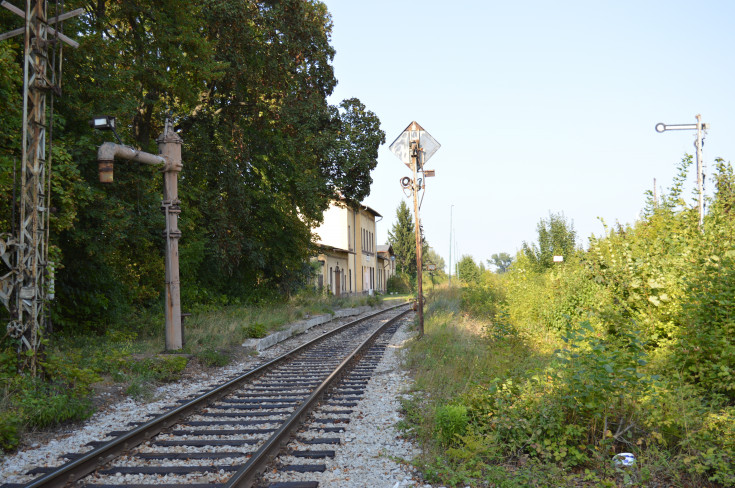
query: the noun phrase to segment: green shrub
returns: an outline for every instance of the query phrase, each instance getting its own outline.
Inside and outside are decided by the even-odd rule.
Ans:
[[[124,369],[129,373],[142,377],[150,381],[167,382],[171,382],[177,380],[180,374],[185,368],[188,362],[187,358],[183,356],[158,356],[151,358],[147,358],[140,360],[133,359],[125,361]]]
[[[147,376],[133,376],[125,390],[125,393],[131,397],[142,400],[149,400],[153,398],[154,385]]]
[[[12,411],[0,412],[0,451],[9,451],[16,448],[20,439],[20,428],[22,423],[17,413]]]
[[[413,285],[412,281],[408,275],[402,274],[396,274],[387,279],[387,291],[390,293],[406,294],[411,293],[413,289]]]
[[[461,306],[463,311],[479,318],[486,318],[492,320],[497,316],[498,312],[504,301],[504,296],[499,288],[490,283],[478,284],[471,283],[462,288],[462,299]]]
[[[225,353],[209,348],[211,349],[205,349],[197,353],[196,356],[199,361],[206,366],[212,367],[215,366],[219,367],[227,365],[230,361],[230,357]]]
[[[436,410],[435,421],[435,434],[438,441],[444,446],[448,446],[458,441],[458,437],[462,436],[466,434],[469,421],[468,411],[466,406],[460,405],[445,405],[440,407]]]
[[[702,274],[691,284],[690,295],[690,302],[685,306],[686,326],[682,328],[677,351],[676,362],[690,380],[711,394],[725,395],[731,404],[735,402],[735,250],[728,250],[722,259],[716,253],[706,257],[702,263]]]
[[[705,476],[709,481],[720,483],[724,486],[731,487],[735,486],[735,407],[728,407],[718,412],[707,412],[701,419],[701,424],[698,429],[689,431],[680,444],[683,449],[682,459],[687,471]]]
[[[23,379],[23,385],[19,387],[14,402],[19,410],[24,423],[29,426],[43,428],[71,420],[79,420],[88,418],[93,412],[92,404],[88,396],[76,392],[63,383],[48,383],[38,379]]]
[[[170,382],[178,380],[180,374],[186,367],[188,363],[187,357],[181,356],[163,356],[151,361],[150,368],[155,379],[162,382]]]
[[[376,293],[371,294],[373,295],[369,295],[366,301],[366,304],[371,307],[375,307],[379,306],[382,302],[382,298],[380,294]]]
[[[262,338],[266,336],[268,332],[267,327],[261,323],[256,322],[248,325],[244,327],[245,338]]]

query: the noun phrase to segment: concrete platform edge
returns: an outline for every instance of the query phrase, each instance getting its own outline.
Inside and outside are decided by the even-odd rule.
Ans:
[[[262,351],[279,343],[291,337],[305,332],[311,328],[331,321],[335,319],[360,315],[374,309],[368,305],[354,308],[336,310],[333,314],[325,314],[316,316],[300,321],[294,323],[282,330],[272,333],[265,337],[257,339],[247,339],[241,346],[252,349],[256,351]]]

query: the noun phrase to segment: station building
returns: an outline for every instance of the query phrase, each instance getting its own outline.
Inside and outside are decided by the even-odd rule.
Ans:
[[[352,294],[369,294],[375,292],[385,293],[387,281],[394,271],[394,259],[391,259],[392,248],[388,246],[376,246],[376,218],[383,219],[378,212],[367,206],[361,205],[356,209],[351,208],[344,200],[335,200],[324,214],[324,222],[314,230],[320,251],[316,259],[319,263],[319,270],[314,283],[318,288],[327,288],[333,295]]]

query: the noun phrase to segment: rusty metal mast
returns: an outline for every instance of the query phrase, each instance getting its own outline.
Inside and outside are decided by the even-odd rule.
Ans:
[[[0,298],[10,313],[11,320],[7,325],[8,335],[19,340],[19,352],[33,351],[30,355],[22,355],[25,359],[23,366],[29,368],[32,374],[36,374],[37,354],[40,346],[41,332],[45,325],[48,296],[48,279],[50,271],[48,256],[48,238],[50,190],[50,173],[47,167],[46,151],[47,137],[47,92],[61,93],[56,63],[49,63],[49,49],[59,48],[59,60],[61,56],[61,41],[77,48],[77,43],[50,26],[83,12],[83,8],[64,14],[57,7],[56,16],[49,20],[47,16],[47,0],[26,0],[25,12],[6,1],[2,1],[1,6],[25,19],[24,27],[0,35],[0,41],[24,33],[22,154],[18,222],[13,222],[13,233],[0,237],[0,256],[8,270],[0,279]]]
[[[398,137],[391,145],[390,149],[412,172],[413,177],[405,177],[401,179],[401,185],[405,190],[410,189],[413,197],[415,224],[415,235],[417,270],[417,307],[419,323],[419,338],[424,335],[424,323],[423,308],[424,302],[422,280],[423,263],[422,258],[423,241],[421,223],[419,214],[420,204],[418,196],[419,191],[425,191],[426,185],[425,178],[434,176],[436,171],[426,169],[425,164],[441,146],[434,138],[414,120]],[[419,178],[419,174],[423,175],[423,178]]]

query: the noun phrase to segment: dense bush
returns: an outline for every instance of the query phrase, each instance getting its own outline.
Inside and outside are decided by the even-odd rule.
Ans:
[[[459,440],[460,437],[466,434],[469,421],[468,413],[466,407],[462,405],[445,405],[438,408],[435,416],[436,432],[436,436],[441,444],[447,446],[452,444]]]
[[[42,379],[23,374],[17,374],[17,354],[12,348],[5,348],[0,353],[0,408],[0,449],[7,451],[16,448],[25,429],[46,427],[89,417],[93,411],[90,395],[91,391],[90,385],[99,378],[92,370],[74,365],[66,358],[49,354],[42,364],[46,377]]]
[[[605,237],[591,239],[588,251],[576,251],[560,265],[542,266],[541,249],[550,246],[548,225],[539,226],[548,242],[542,246],[527,245],[506,273],[488,276],[462,287],[460,297],[439,293],[431,299],[443,307],[427,307],[426,336],[412,347],[408,364],[417,371],[417,401],[405,403],[413,432],[429,446],[422,465],[429,479],[453,485],[481,485],[490,481],[516,486],[563,486],[666,485],[694,487],[735,486],[735,239],[735,179],[731,167],[718,160],[715,178],[718,187],[701,230],[695,209],[682,199],[682,188],[692,158],[685,157],[671,191],[659,203],[650,200],[641,220],[630,226],[605,227]],[[637,459],[634,468],[616,470],[610,459],[619,452],[633,452]],[[429,410],[422,421],[412,409]],[[502,469],[508,461],[517,466],[512,470]],[[461,302],[461,315],[450,303]],[[503,362],[510,350],[515,361]],[[472,364],[466,369],[455,363]]]
[[[414,287],[413,281],[411,279],[407,274],[396,274],[387,279],[387,292],[390,293],[407,294],[412,292]]]

